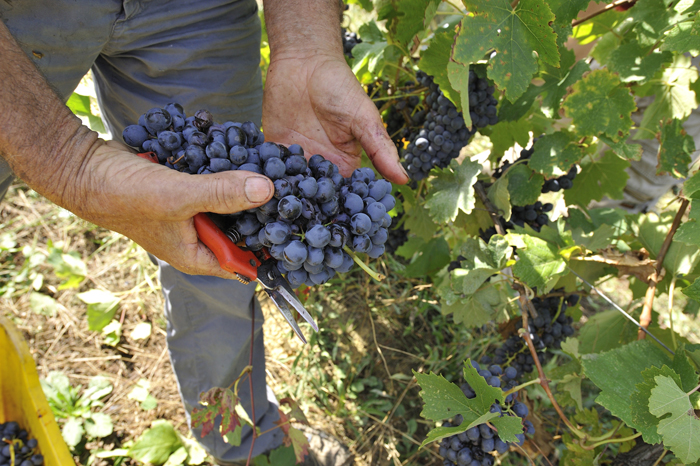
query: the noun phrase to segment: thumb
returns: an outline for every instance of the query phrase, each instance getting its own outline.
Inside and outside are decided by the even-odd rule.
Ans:
[[[274,185],[270,179],[256,173],[245,171],[230,171],[213,174],[192,176],[188,176],[185,184],[179,191],[184,208],[191,210],[193,214],[201,212],[210,212],[222,214],[228,214],[250,209],[262,205],[271,199],[274,193]]]
[[[409,178],[404,168],[400,163],[396,147],[387,132],[376,107],[368,97],[364,94],[364,100],[356,117],[352,129],[353,134],[360,143],[373,164],[386,179],[394,183],[403,184],[407,183]]]

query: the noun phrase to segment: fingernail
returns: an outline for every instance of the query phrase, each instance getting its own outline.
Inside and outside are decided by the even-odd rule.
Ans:
[[[271,193],[270,181],[266,178],[260,177],[250,177],[245,180],[244,189],[247,200],[252,203],[258,203],[267,200]]]
[[[404,166],[399,162],[398,164],[401,170],[406,176],[408,178],[410,178]]]

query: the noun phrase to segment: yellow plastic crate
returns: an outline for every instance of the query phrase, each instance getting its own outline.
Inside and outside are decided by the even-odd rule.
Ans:
[[[29,431],[31,437],[37,439],[40,453],[44,455],[46,466],[67,466],[75,464],[49,406],[40,384],[35,364],[27,345],[18,329],[6,318],[0,315],[0,422],[17,421],[21,427]]]

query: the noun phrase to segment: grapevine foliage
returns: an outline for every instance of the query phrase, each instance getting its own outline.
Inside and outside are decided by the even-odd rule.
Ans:
[[[461,3],[433,0],[356,2],[375,16],[357,30],[362,39],[353,49],[349,64],[376,104],[413,183],[399,190],[400,229],[393,232],[404,241],[396,253],[409,260],[405,274],[412,277],[420,269],[433,282],[442,314],[453,316],[455,325],[478,328],[498,324],[503,343],[485,348],[477,362],[465,362],[463,385],[436,374],[415,373],[425,404],[422,415],[436,424],[424,443],[434,442],[445,465],[489,465],[510,449],[538,454],[537,448],[529,448],[527,409],[514,401],[524,386],[540,383],[553,393],[538,404],[562,408],[545,414],[557,428],[547,427],[565,445],[556,459],[567,465],[590,464],[631,450],[636,441],[663,445],[672,464],[700,464],[699,376],[700,349],[673,329],[661,325],[674,310],[657,313],[653,298],[675,289],[689,299],[685,311],[697,313],[700,301],[700,257],[697,156],[693,118],[697,118],[700,8],[695,1],[631,0],[606,9],[586,1],[496,0],[465,0]],[[662,344],[638,340],[637,326],[612,306],[581,320],[580,296],[612,276],[626,277],[641,309],[630,306],[631,318],[651,322],[648,329]],[[673,177],[678,187],[675,202],[633,209],[625,195],[646,187],[628,184],[638,161],[656,157],[656,174]],[[605,410],[584,409],[585,391],[593,387],[599,394],[595,402]],[[615,432],[603,428],[612,421],[620,424]],[[613,209],[604,203],[623,199]],[[450,251],[447,261],[436,251]]]

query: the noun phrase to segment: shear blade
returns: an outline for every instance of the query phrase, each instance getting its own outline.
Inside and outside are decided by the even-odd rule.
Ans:
[[[288,306],[288,304],[282,294],[275,290],[268,289],[267,292],[270,297],[276,305],[278,309],[283,316],[294,331],[300,340],[306,345],[307,341],[301,331],[301,330],[297,324],[295,319]]]
[[[316,332],[319,330],[317,324],[293,292],[291,292],[284,286],[280,286],[277,290],[282,296],[282,297],[286,299],[287,303],[292,305],[297,312],[309,323]]]

